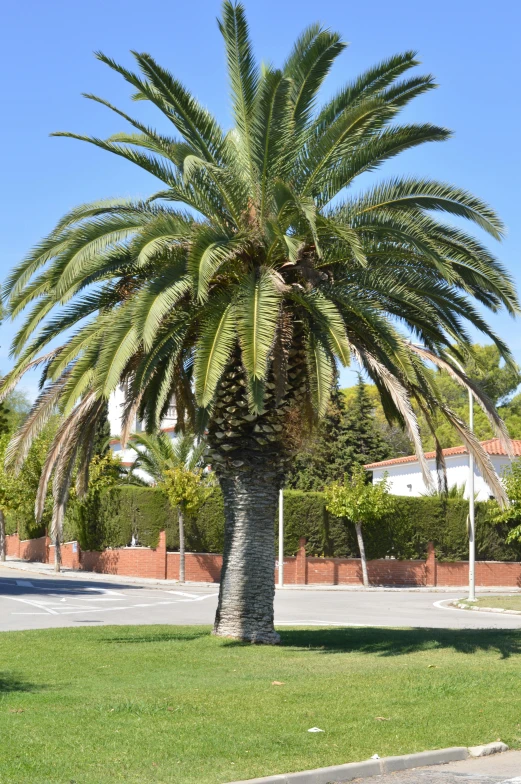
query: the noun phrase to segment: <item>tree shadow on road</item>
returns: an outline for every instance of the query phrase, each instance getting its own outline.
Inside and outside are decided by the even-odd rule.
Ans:
[[[421,628],[401,629],[367,628],[318,628],[314,629],[280,629],[281,643],[284,647],[304,648],[323,653],[353,652],[379,655],[384,657],[399,656],[423,651],[449,649],[462,653],[471,654],[482,652],[496,652],[504,659],[521,654],[521,630],[454,630]]]

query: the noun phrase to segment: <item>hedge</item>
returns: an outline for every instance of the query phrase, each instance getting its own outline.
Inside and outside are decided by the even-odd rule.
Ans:
[[[134,537],[141,546],[157,547],[160,531],[165,529],[167,533],[167,545],[174,549],[178,544],[178,536],[176,516],[170,505],[166,496],[160,489],[128,485],[120,485],[108,489],[100,493],[95,493],[84,502],[73,505],[67,517],[64,532],[64,540],[77,539],[82,550],[100,550],[110,547],[121,547],[129,545]]]
[[[176,550],[179,544],[177,518],[161,489],[127,485],[108,489],[72,511],[66,522],[65,539],[77,539],[84,550],[129,545],[134,534],[140,544],[153,547],[157,545],[160,529],[165,528],[167,535],[167,549]],[[378,526],[365,528],[364,538],[368,558],[425,559],[428,541],[434,541],[439,560],[465,560],[468,555],[468,540],[466,528],[468,505],[464,500],[454,499],[395,497],[394,512]],[[299,538],[305,536],[307,554],[316,556],[358,557],[354,525],[327,513],[322,492],[284,491],[285,555],[293,555],[297,552]],[[195,516],[189,517],[185,520],[186,551],[222,553],[224,538],[224,517],[223,500],[219,488],[213,488]],[[497,509],[493,502],[476,503],[476,557],[480,560],[521,561],[521,543],[504,544],[510,526],[504,524],[499,525],[492,521]],[[278,526],[275,520],[276,536]]]

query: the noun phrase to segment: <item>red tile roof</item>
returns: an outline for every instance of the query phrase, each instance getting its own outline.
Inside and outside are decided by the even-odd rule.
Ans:
[[[368,464],[364,466],[366,469],[379,468],[394,465],[414,462],[418,460],[417,455],[410,455]],[[499,439],[496,438],[481,442],[482,446],[489,455],[503,456],[507,456],[507,452]],[[445,457],[455,455],[466,454],[468,450],[463,444],[459,446],[443,449],[443,454]],[[513,455],[517,457],[521,456],[521,440],[511,440]],[[436,451],[425,452],[426,459],[432,459],[436,457]]]

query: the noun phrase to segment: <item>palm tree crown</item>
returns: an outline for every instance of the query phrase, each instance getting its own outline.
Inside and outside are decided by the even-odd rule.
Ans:
[[[135,433],[131,439],[131,445],[136,449],[137,455],[130,469],[133,472],[140,469],[146,472],[156,484],[165,480],[165,473],[169,470],[181,468],[191,472],[202,466],[205,447],[204,441],[196,441],[191,433],[186,432],[174,438],[170,438],[165,432],[157,434]]]
[[[478,466],[500,499],[504,496],[488,458],[463,422],[445,405],[426,371],[426,361],[444,366],[461,383],[470,387],[502,438],[508,437],[491,403],[451,360],[467,358],[472,349],[467,329],[470,324],[492,339],[509,362],[509,349],[491,330],[476,303],[494,312],[503,308],[515,315],[519,308],[513,282],[503,266],[476,237],[440,219],[443,214],[470,221],[498,240],[504,229],[495,212],[477,197],[451,184],[409,176],[383,180],[362,191],[352,187],[357,178],[407,149],[449,138],[449,130],[431,124],[397,123],[398,114],[411,100],[435,87],[433,77],[408,74],[418,62],[413,51],[393,56],[362,74],[323,105],[318,104],[319,89],[344,45],[339,35],[314,24],[303,32],[281,69],[256,63],[242,5],[225,0],[219,25],[225,45],[233,109],[233,127],[226,132],[181,83],[148,54],[133,52],[138,70],[128,70],[100,52],[98,58],[128,82],[135,100],[153,103],[171,128],[171,135],[154,130],[96,95],[86,96],[110,109],[132,127],[105,140],[71,133],[55,134],[79,139],[120,156],[153,174],[162,184],[147,200],[115,199],[83,205],[69,212],[10,275],[3,291],[10,315],[27,314],[12,346],[17,365],[2,386],[4,395],[29,367],[43,366],[41,395],[13,443],[8,456],[14,465],[24,460],[30,442],[56,407],[64,415],[41,480],[45,485],[54,470],[55,499],[63,499],[72,464],[80,454],[80,476],[88,471],[91,439],[102,405],[118,384],[125,382],[127,399],[122,438],[125,442],[137,412],[153,432],[174,394],[179,420],[208,431],[209,456],[223,482],[237,482],[240,472],[267,467],[273,487],[283,480],[287,418],[318,418],[325,412],[337,364],[347,366],[353,357],[378,387],[387,415],[406,427],[430,483],[411,400],[416,400],[429,422],[429,413],[440,408],[475,455]]]

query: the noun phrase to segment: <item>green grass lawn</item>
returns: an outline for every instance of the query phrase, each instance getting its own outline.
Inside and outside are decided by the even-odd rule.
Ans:
[[[207,627],[152,627],[84,628],[6,633],[0,634],[0,731],[1,735],[0,776],[1,784],[104,784],[110,782],[212,784],[363,759],[377,752],[382,756],[455,745],[472,745],[500,738],[513,747],[521,747],[521,636],[520,632],[358,629],[283,630],[281,647],[258,647],[210,637]],[[307,733],[314,725],[326,732]]]
[[[494,596],[481,597],[474,602],[469,602],[465,599],[460,602],[469,606],[506,609],[511,610],[521,611],[521,594],[514,595]]]

